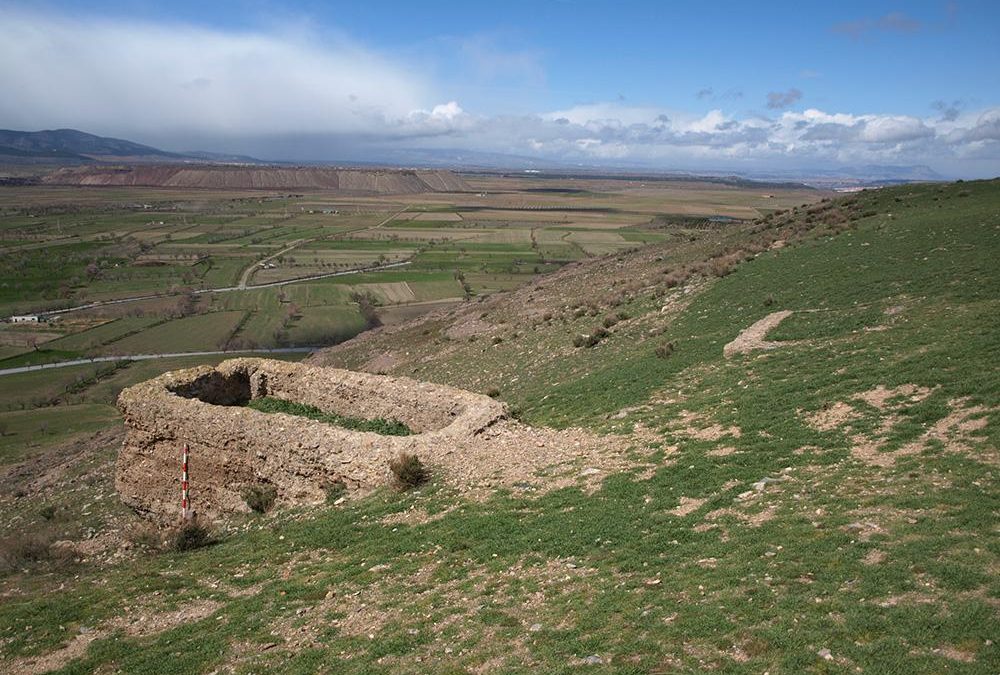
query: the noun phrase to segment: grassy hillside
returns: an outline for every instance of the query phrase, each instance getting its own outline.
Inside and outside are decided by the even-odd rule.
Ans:
[[[386,492],[340,506],[278,513],[249,520],[212,547],[188,553],[125,553],[121,564],[60,571],[52,560],[24,565],[52,576],[13,571],[4,579],[0,623],[2,658],[21,668],[44,655],[65,672],[378,672],[821,672],[992,673],[1000,670],[996,630],[1000,602],[997,468],[1000,463],[1000,270],[1000,181],[887,188],[771,215],[748,226],[723,224],[716,229],[665,226],[656,245],[566,267],[522,289],[357,338],[312,358],[316,362],[391,372],[496,393],[533,425],[580,426],[629,438],[635,468],[606,478],[600,490],[545,490],[543,481],[480,502],[466,501],[439,478],[418,492]],[[757,321],[784,309],[793,312],[764,335],[767,348],[724,356],[724,347]]]

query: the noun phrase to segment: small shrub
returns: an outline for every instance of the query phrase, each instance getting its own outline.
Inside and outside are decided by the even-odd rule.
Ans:
[[[731,273],[736,266],[738,259],[734,253],[730,255],[714,258],[709,263],[709,270],[710,274],[716,277],[724,277]]]
[[[429,476],[429,472],[417,456],[418,455],[403,452],[389,462],[389,466],[396,479],[398,488],[405,490],[417,487],[427,481]]]
[[[656,356],[661,359],[665,359],[671,356],[675,349],[673,342],[666,342],[657,346],[654,351]]]
[[[664,279],[664,283],[667,288],[673,288],[682,284],[686,277],[681,272],[674,271],[666,275]]]
[[[271,485],[252,485],[243,489],[242,496],[248,507],[253,511],[259,513],[265,513],[273,507],[277,497],[277,491],[275,487]]]
[[[193,550],[207,546],[213,543],[214,539],[210,527],[202,524],[198,519],[194,518],[185,522],[172,532],[169,541],[169,546],[172,551],[183,552]]]
[[[27,532],[0,539],[0,569],[7,571],[14,571],[25,567],[30,564],[41,562],[49,559],[52,554],[51,549],[52,537],[46,532]]]
[[[610,334],[604,327],[599,326],[591,333],[587,335],[577,335],[573,343],[575,347],[583,347],[590,348],[595,346],[601,342],[606,337]]]
[[[604,328],[610,328],[617,324],[619,320],[617,316],[612,315],[608,315],[604,317],[602,324]]]
[[[763,302],[764,306],[767,307],[774,305],[775,299],[773,294],[768,294],[765,298]]]
[[[38,514],[43,520],[50,521],[55,517],[56,513],[56,509],[54,505],[45,505],[39,509]]]
[[[163,544],[163,537],[161,532],[153,525],[149,523],[135,523],[126,530],[125,535],[126,539],[134,545],[151,550],[158,550]]]
[[[346,495],[347,489],[347,485],[343,481],[338,479],[325,485],[324,489],[327,503],[332,504],[342,497]]]
[[[501,390],[497,387],[491,387],[486,390],[486,395],[492,398],[496,398],[500,396]]]

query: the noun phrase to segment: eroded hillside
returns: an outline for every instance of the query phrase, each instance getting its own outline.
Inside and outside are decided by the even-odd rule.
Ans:
[[[98,186],[131,186],[221,189],[319,189],[346,194],[413,194],[443,191],[461,192],[468,189],[461,177],[448,170],[348,169],[313,167],[239,166],[205,165],[201,166],[157,165],[122,166],[84,166],[58,169],[42,178],[42,183],[49,185]]]

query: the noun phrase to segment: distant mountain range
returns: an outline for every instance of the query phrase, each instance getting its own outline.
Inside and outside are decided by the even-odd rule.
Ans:
[[[96,162],[215,162],[263,164],[260,160],[244,156],[196,151],[181,153],[171,152],[126,140],[99,136],[72,129],[34,131],[0,130],[0,163],[30,163],[76,164]]]
[[[0,130],[0,164],[68,165],[95,164],[170,164],[174,163],[339,166],[383,166],[441,168],[470,171],[593,174],[642,174],[673,178],[690,177],[705,177],[778,183],[795,182],[826,188],[851,187],[921,181],[935,181],[945,179],[928,166],[867,166],[793,170],[717,171],[669,171],[646,166],[587,164],[511,154],[465,150],[398,148],[380,148],[362,158],[306,162],[266,161],[243,155],[199,151],[171,152],[126,140],[99,136],[72,129],[39,131]]]

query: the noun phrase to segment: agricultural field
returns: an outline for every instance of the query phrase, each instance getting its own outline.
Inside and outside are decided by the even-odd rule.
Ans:
[[[250,348],[319,347],[348,339],[371,324],[358,313],[359,293],[375,303],[387,317],[411,317],[440,308],[445,301],[465,302],[517,287],[569,263],[678,239],[718,218],[750,218],[824,197],[816,190],[664,181],[468,176],[469,192],[338,198],[315,191],[303,194],[138,188],[13,187],[0,189],[0,317],[43,314],[48,320],[37,325],[0,324],[0,369],[95,356]]]

